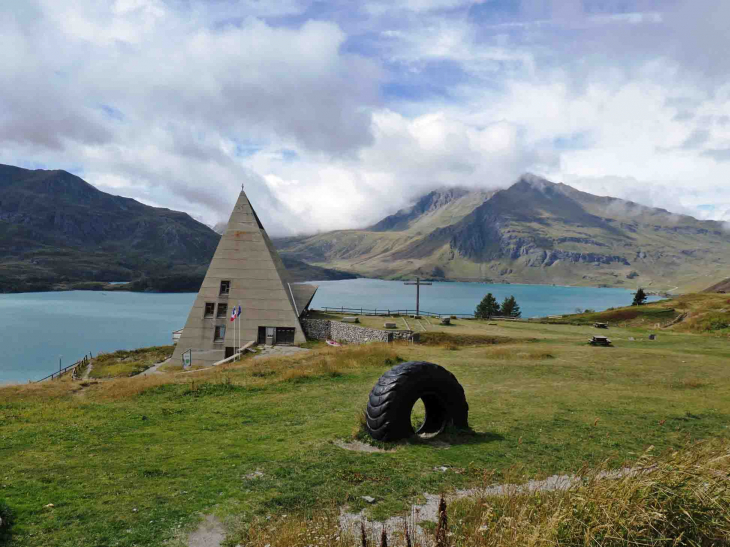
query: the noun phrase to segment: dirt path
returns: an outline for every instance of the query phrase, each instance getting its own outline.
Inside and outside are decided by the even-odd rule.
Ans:
[[[163,361],[154,365],[138,375],[136,376],[146,376],[156,374],[164,374],[164,372],[157,370],[162,366],[171,362],[171,357]]]
[[[88,380],[91,372],[93,368],[93,360],[90,360],[88,365],[81,378],[79,378],[83,381],[84,381]]]

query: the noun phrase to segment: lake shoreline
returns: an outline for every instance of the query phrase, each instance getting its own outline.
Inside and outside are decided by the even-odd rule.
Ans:
[[[68,365],[88,354],[171,344],[173,332],[184,328],[197,292],[164,293],[121,290],[122,285],[113,285],[111,290],[70,290],[0,295],[0,336],[3,340],[3,354],[0,358],[0,383],[21,382],[38,379],[59,368],[59,364]],[[631,305],[631,291],[625,288],[566,287],[549,285],[492,284],[473,282],[436,282],[420,290],[420,311],[443,314],[470,315],[487,292],[492,292],[499,301],[514,294],[525,318],[570,314],[587,309],[600,310]],[[319,288],[311,304],[312,309],[343,307],[416,310],[416,289],[399,281],[359,278],[360,279],[315,281]]]
[[[189,285],[178,290],[160,290],[140,285],[139,280],[123,282],[86,281],[63,284],[54,283],[52,287],[32,290],[5,291],[0,288],[0,295],[7,294],[21,294],[54,293],[77,291],[99,292],[103,291],[110,292],[127,292],[157,294],[174,294],[197,293],[199,289],[191,289]],[[596,285],[584,285],[578,284],[570,285],[547,283],[499,282],[495,282],[488,280],[433,279],[428,278],[421,278],[422,282],[439,283],[465,283],[489,285],[502,285],[576,288],[607,289],[619,289],[634,293],[636,289],[615,285],[600,284]],[[661,289],[653,290],[644,288],[647,295],[661,296],[667,298],[681,295],[681,292],[674,293]],[[374,277],[359,276],[354,279],[362,279],[401,282],[409,281],[413,278],[393,279]],[[328,279],[324,280],[317,280],[295,281],[296,284],[305,283],[316,283],[336,281],[353,281],[348,279],[338,280]]]

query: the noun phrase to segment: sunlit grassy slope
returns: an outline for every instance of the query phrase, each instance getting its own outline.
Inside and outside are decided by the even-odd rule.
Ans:
[[[91,370],[89,374],[89,378],[109,378],[134,376],[167,359],[172,355],[175,346],[159,346],[132,350],[120,350],[110,353],[101,353],[91,360]]]
[[[610,324],[622,326],[636,326],[681,332],[710,333],[717,335],[730,335],[730,297],[724,294],[698,293],[686,295],[645,305],[611,309],[596,313],[586,313],[542,320],[549,323],[568,323],[578,325],[589,325],[595,322],[606,322]]]
[[[587,339],[598,331],[587,325],[460,321],[450,331],[433,326],[433,333],[447,332],[437,345],[375,345],[335,348],[317,347],[309,353],[289,358],[253,360],[201,372],[85,382],[65,380],[0,389],[0,495],[16,515],[13,545],[34,546],[161,545],[180,536],[204,514],[215,513],[230,525],[232,546],[240,539],[250,519],[280,519],[348,505],[353,512],[365,509],[373,519],[402,513],[425,492],[437,493],[480,484],[486,474],[498,481],[518,465],[521,474],[537,478],[597,463],[608,457],[632,462],[651,444],[657,452],[686,445],[687,440],[730,436],[730,348],[727,337],[651,329],[642,326],[610,327],[614,348],[588,347]],[[401,360],[430,360],[451,370],[464,387],[470,407],[471,432],[448,432],[433,442],[404,442],[384,454],[345,451],[334,442],[353,439],[370,389],[381,374]],[[468,347],[459,343],[460,334],[492,338],[489,344]],[[366,495],[376,498],[371,506],[361,498]],[[439,472],[441,465],[460,472]]]

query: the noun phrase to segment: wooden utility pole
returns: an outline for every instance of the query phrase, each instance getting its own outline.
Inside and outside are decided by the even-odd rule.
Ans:
[[[404,285],[416,285],[416,316],[420,316],[420,286],[429,286],[433,284],[430,282],[421,282],[419,277],[417,277],[415,282],[405,282]]]

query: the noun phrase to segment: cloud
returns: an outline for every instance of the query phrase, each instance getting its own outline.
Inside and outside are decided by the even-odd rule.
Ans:
[[[700,205],[730,199],[721,182],[730,178],[730,91],[724,22],[730,17],[730,3],[709,1],[605,0],[510,1],[412,0],[397,2],[224,1],[123,0],[63,2],[47,0],[11,0],[0,5],[0,49],[12,53],[0,59],[0,163],[70,169],[102,189],[161,206],[184,210],[210,224],[226,219],[242,182],[272,235],[366,226],[439,186],[462,186],[492,189],[506,187],[528,171],[590,191],[706,218],[721,218],[722,210],[702,211]]]
[[[711,149],[703,151],[702,155],[713,159],[719,162],[726,162],[730,161],[730,148],[725,148],[723,149]]]
[[[454,186],[477,188],[496,188],[508,186],[522,174],[525,165],[553,165],[557,160],[557,156],[544,153],[527,142],[519,127],[503,121],[477,126],[456,119],[441,111],[410,118],[389,110],[380,110],[373,114],[374,144],[362,149],[357,158],[346,158],[326,163],[301,161],[287,162],[280,155],[263,151],[248,158],[246,163],[254,172],[270,172],[266,179],[277,194],[296,214],[298,221],[295,231],[322,231],[334,226],[342,228],[356,228],[371,224],[435,188]]]

